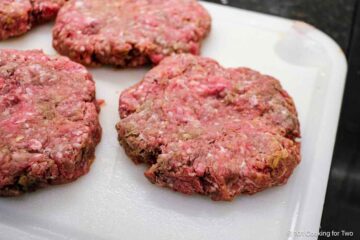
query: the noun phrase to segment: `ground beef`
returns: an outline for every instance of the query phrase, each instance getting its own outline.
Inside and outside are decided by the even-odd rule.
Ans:
[[[19,194],[52,184],[58,184],[70,182],[87,173],[94,158],[94,150],[101,137],[101,129],[98,119],[99,108],[95,98],[95,85],[91,76],[84,67],[63,57],[57,57],[51,58],[39,51],[0,50],[0,196],[15,196]]]
[[[0,0],[0,40],[21,35],[25,33],[31,29],[34,25],[48,21],[53,19],[56,15],[61,6],[68,0]]]
[[[299,124],[295,107],[291,98],[276,79],[247,68],[223,68],[213,60],[188,54],[182,54],[166,58],[156,67],[149,72],[140,83],[124,91],[120,96],[119,109],[121,120],[116,126],[120,142],[134,163],[146,163],[152,166],[144,173],[151,182],[187,194],[197,193],[210,196],[214,200],[230,200],[243,193],[252,194],[273,186],[284,184],[300,161]]]
[[[60,53],[67,56],[76,61],[87,65],[110,64],[121,67],[128,66],[134,67],[146,64],[150,62],[156,64],[161,61],[164,57],[173,53],[185,53],[199,54],[201,42],[209,32],[211,23],[210,17],[206,10],[195,0],[86,0],[69,1],[59,13],[53,32],[53,46]]]

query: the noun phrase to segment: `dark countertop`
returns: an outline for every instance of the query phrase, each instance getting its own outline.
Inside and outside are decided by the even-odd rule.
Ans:
[[[304,21],[315,26],[328,34],[334,38],[345,51],[348,48],[350,39],[351,27],[354,15],[354,7],[357,0],[207,0],[208,2],[221,3],[226,3],[226,5],[279,16]]]
[[[345,230],[354,232],[354,237],[320,237],[319,239],[360,239],[360,106],[360,0],[206,0],[209,2],[219,3],[241,8],[275,15],[293,19],[301,20],[311,24],[325,32],[336,40],[345,52],[349,63],[349,67],[338,130],[324,207],[321,225],[321,230],[328,231],[332,230],[337,231]]]

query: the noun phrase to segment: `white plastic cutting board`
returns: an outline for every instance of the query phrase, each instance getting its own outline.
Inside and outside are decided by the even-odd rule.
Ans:
[[[203,3],[213,16],[213,27],[210,35],[204,43],[202,54],[214,58],[226,67],[247,66],[276,77],[295,100],[300,118],[302,134],[302,162],[291,177],[287,185],[270,189],[252,196],[240,196],[232,202],[214,202],[207,198],[199,196],[187,196],[150,184],[143,174],[145,166],[135,166],[124,153],[117,141],[117,135],[114,127],[118,119],[118,96],[121,91],[139,81],[148,69],[121,70],[108,67],[95,69],[91,69],[97,86],[97,97],[106,101],[100,116],[103,129],[103,138],[96,152],[96,159],[89,174],[70,184],[52,187],[16,198],[0,198],[0,239],[79,239],[164,240],[177,239],[215,240],[220,239],[263,240],[293,239],[289,231],[303,231],[316,234],[319,227],[335,138],[346,72],[346,61],[340,48],[326,35],[306,24],[284,19],[213,4]],[[33,49],[42,49],[49,54],[56,54],[51,45],[51,24],[38,27],[24,36],[13,40],[0,42],[0,48]]]

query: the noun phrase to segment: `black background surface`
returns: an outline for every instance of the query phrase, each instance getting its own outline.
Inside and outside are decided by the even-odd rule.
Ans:
[[[346,83],[341,114],[330,174],[322,218],[321,225],[321,231],[329,231],[333,230],[338,231],[345,230],[354,232],[354,237],[321,237],[318,239],[353,239],[360,240],[360,4],[360,0],[206,0],[209,2],[224,4],[231,6],[275,15],[293,19],[301,20],[311,24],[323,31],[335,39],[342,48],[347,56],[349,67]]]

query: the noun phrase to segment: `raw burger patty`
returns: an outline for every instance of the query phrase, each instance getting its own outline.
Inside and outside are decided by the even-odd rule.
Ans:
[[[58,11],[63,4],[66,0],[0,0],[0,40],[5,39],[12,37],[21,35],[30,30],[33,25],[51,20],[55,17]]]
[[[164,57],[173,53],[185,53],[199,54],[201,42],[210,30],[211,19],[206,10],[195,0],[78,0],[73,0],[64,5],[57,18],[53,33],[53,45],[58,52],[71,58],[76,61],[87,65],[110,64],[121,67],[130,66],[134,67],[151,62],[155,64],[161,61]]]
[[[101,137],[101,129],[98,119],[99,109],[95,97],[95,86],[91,76],[84,67],[63,57],[51,58],[39,51],[0,50],[0,196],[13,196],[48,185],[70,182],[87,173],[94,158],[94,150]]]
[[[214,200],[230,200],[243,193],[252,194],[273,186],[284,184],[300,161],[299,124],[295,107],[291,98],[281,86],[278,80],[247,68],[224,68],[211,59],[184,54],[167,57],[156,67],[146,74],[142,82],[121,93],[119,110],[121,119],[116,126],[120,142],[135,163],[147,163],[152,166],[145,172],[146,177],[153,183],[187,194],[197,193],[210,196]]]

